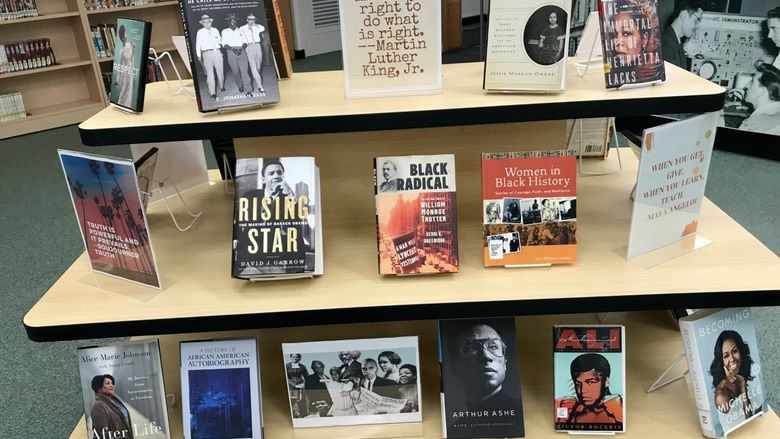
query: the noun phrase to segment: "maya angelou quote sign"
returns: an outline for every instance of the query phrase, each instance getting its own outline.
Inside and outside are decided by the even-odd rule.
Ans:
[[[386,95],[435,93],[441,90],[441,13],[440,2],[427,0],[340,0],[341,27],[346,97]]]

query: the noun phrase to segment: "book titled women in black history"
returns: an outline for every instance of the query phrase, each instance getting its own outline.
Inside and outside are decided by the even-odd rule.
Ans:
[[[158,341],[153,339],[107,345],[84,347],[77,350],[87,429],[86,437],[90,439],[118,439],[122,438],[171,439]]]
[[[554,419],[556,431],[585,432],[625,432],[625,334],[624,327],[620,325],[567,325],[553,327],[554,400]]]
[[[180,360],[183,432],[185,439],[261,439],[263,435],[262,412],[257,346],[257,340],[253,337],[252,338],[230,339],[181,342],[180,347]]]
[[[239,159],[236,164],[232,272],[233,277],[248,279],[308,277],[323,273],[321,213],[318,170],[312,157],[270,157]]]
[[[184,30],[199,110],[205,112],[273,104],[279,102],[279,93],[263,0],[247,0],[238,2],[229,0],[179,0]]]
[[[523,407],[521,396],[519,358],[516,346],[514,317],[505,318],[446,320],[439,322],[439,358],[442,380],[441,393],[444,438],[524,437]]]
[[[408,275],[459,272],[457,229],[455,161],[452,154],[417,156],[379,157],[374,159],[374,174],[377,227],[379,274]]]
[[[660,23],[658,0],[599,0],[599,13],[606,88],[618,88],[626,86],[647,85],[665,81],[665,72],[661,46]]]
[[[145,92],[147,64],[147,57],[149,50],[152,27],[152,23],[146,21],[126,18],[117,18],[117,42],[115,46],[110,95],[110,102],[112,106],[135,113],[143,111]]]

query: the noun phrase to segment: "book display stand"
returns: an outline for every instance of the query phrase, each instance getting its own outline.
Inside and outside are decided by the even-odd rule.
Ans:
[[[176,228],[181,232],[189,231],[203,213],[203,211],[193,213],[175,183],[170,179],[167,178],[161,181],[151,181],[152,185],[156,186],[149,192],[141,192],[145,195],[152,197],[155,192],[159,193],[161,200],[164,204]],[[166,195],[162,189],[168,185],[173,187],[176,194],[180,200],[191,219],[190,223],[184,227],[180,226],[167,199],[169,195]]]
[[[611,123],[612,134],[615,144],[615,149],[617,156],[618,165],[617,168],[601,171],[585,171],[583,168],[583,156],[585,152],[585,145],[583,141],[584,136],[583,131],[583,123],[579,122],[579,133],[578,164],[578,173],[582,175],[604,175],[619,172],[623,170],[623,166],[621,156],[620,147],[618,144],[616,126],[613,119]],[[610,141],[606,148],[610,148],[611,143]]]
[[[671,378],[668,378],[668,376],[681,360],[685,360],[685,353],[681,353],[673,360],[669,366],[658,378],[658,379],[651,384],[646,391],[648,393],[652,392],[685,377],[688,373],[687,365],[685,371],[681,374]]]
[[[173,95],[177,95],[183,92],[185,92],[194,96],[195,94],[194,86],[186,86],[177,68],[173,58],[167,50],[158,54],[158,52],[153,48],[149,48],[150,53],[148,59],[159,65],[165,83],[169,90]],[[165,68],[163,67],[162,60],[167,57],[175,73],[179,88],[175,90],[171,87]]]
[[[482,63],[444,65],[444,89],[442,95],[352,100],[344,100],[340,72],[297,73],[291,80],[280,82],[281,103],[263,110],[203,116],[188,98],[170,95],[165,84],[149,84],[144,113],[133,117],[106,110],[80,125],[82,140],[89,145],[155,142],[211,137],[217,132],[235,137],[236,157],[314,155],[321,174],[325,270],[318,279],[255,284],[229,278],[232,200],[220,182],[193,187],[184,194],[192,211],[207,211],[186,234],[177,233],[162,202],[149,205],[148,217],[164,289],[153,296],[126,283],[94,285],[87,259],[80,256],[23,318],[29,338],[39,341],[102,337],[160,335],[167,393],[179,394],[178,340],[252,334],[259,337],[266,436],[272,438],[441,436],[436,319],[516,315],[517,321],[526,436],[554,439],[551,325],[562,323],[593,323],[595,313],[610,312],[610,320],[626,325],[628,438],[687,438],[701,435],[695,402],[687,381],[679,380],[646,394],[645,389],[683,348],[680,333],[656,309],[718,307],[725,303],[755,306],[780,305],[780,259],[706,198],[703,202],[699,233],[718,236],[717,243],[648,270],[624,259],[632,204],[628,200],[638,161],[632,153],[620,159],[625,170],[578,180],[578,263],[518,271],[482,267],[480,152],[560,148],[564,143],[565,119],[686,111],[713,111],[722,108],[724,89],[668,63],[666,85],[618,92],[605,90],[601,72],[591,71],[558,95],[484,94],[479,86]],[[360,337],[419,336],[423,424],[362,426],[358,433],[318,429],[292,430],[280,343],[340,339],[357,333]],[[460,273],[438,276],[380,277],[376,265],[376,231],[372,160],[376,156],[455,153],[458,176],[458,216]],[[739,438],[770,438],[780,427],[780,419],[771,410],[763,419],[739,430]],[[181,435],[181,407],[170,407],[172,436]],[[614,153],[603,164],[611,169],[618,165]],[[97,316],[88,305],[101,301],[101,312]],[[84,437],[81,423],[72,437]],[[570,61],[569,75],[576,75],[576,66]]]

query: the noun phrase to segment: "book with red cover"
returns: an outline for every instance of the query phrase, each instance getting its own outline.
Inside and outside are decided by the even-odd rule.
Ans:
[[[492,153],[482,153],[482,174],[483,260],[485,266],[527,266],[572,263],[576,261],[576,163],[574,150],[551,150],[543,151]]]
[[[429,274],[459,271],[458,242],[457,237],[455,163],[454,154],[438,155],[386,157],[375,158],[374,176],[377,219],[379,274],[395,275]]]

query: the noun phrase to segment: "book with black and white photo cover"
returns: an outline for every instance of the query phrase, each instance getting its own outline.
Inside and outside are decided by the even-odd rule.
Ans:
[[[569,29],[571,4],[571,0],[525,0],[521,2],[514,0],[491,0],[490,7],[487,46],[484,68],[483,89],[491,91],[546,92],[559,92],[565,88],[566,71],[569,37]]]
[[[701,310],[679,320],[681,332],[702,433],[709,438],[722,438],[755,417],[767,412],[768,408],[763,380],[763,375],[752,310],[748,308],[729,308],[712,310]]]
[[[206,2],[195,0],[179,0],[183,26],[199,110],[203,112],[254,107],[278,103],[280,98],[269,35],[269,29],[263,0],[246,0],[238,2],[227,0],[210,0]]]
[[[418,336],[287,343],[282,344],[285,371],[293,428],[344,425],[356,425],[422,422],[421,389],[421,376],[418,343]]]
[[[160,289],[160,280],[146,215],[144,210],[134,163],[131,159],[116,158],[63,150],[58,151],[76,216],[92,269],[98,272]]]
[[[152,23],[141,20],[119,17],[117,21],[117,39],[113,54],[114,60],[111,80],[110,99],[111,105],[128,111],[137,113],[143,111],[146,84],[147,80],[147,64],[152,28]]]
[[[253,280],[310,277],[323,274],[322,236],[319,173],[313,157],[267,157],[237,159],[236,164],[233,232],[232,273],[234,277]]]
[[[459,272],[457,225],[455,157],[451,154],[435,155],[379,157],[374,159],[374,177],[377,223],[377,238],[379,273],[385,275],[408,275]]]
[[[511,317],[499,318],[444,320],[438,322],[439,338],[439,360],[441,371],[441,398],[443,433],[446,438],[524,437],[524,421],[521,388],[519,356],[516,346],[515,318]]]
[[[415,95],[440,93],[442,88],[441,2],[416,0],[371,1],[359,0],[339,0],[339,19],[344,70],[345,97],[353,98],[399,95]]]
[[[618,88],[628,86],[649,85],[665,81],[665,71],[661,45],[660,18],[657,0],[599,0],[598,10],[599,14],[603,62],[606,88]]]
[[[258,350],[256,337],[247,338],[186,341],[180,343],[180,363],[183,433],[185,439],[261,439],[263,435],[263,420]]]
[[[87,432],[85,436],[89,439],[127,438],[171,439],[158,340],[130,341],[107,345],[83,347],[77,350]]]
[[[556,431],[583,433],[626,432],[625,327],[621,325],[555,325],[553,329],[554,400],[554,422]]]
[[[546,150],[524,152],[482,153],[482,170],[483,262],[485,266],[533,266],[570,263],[576,262],[577,252],[576,178],[577,174],[575,150]]]

